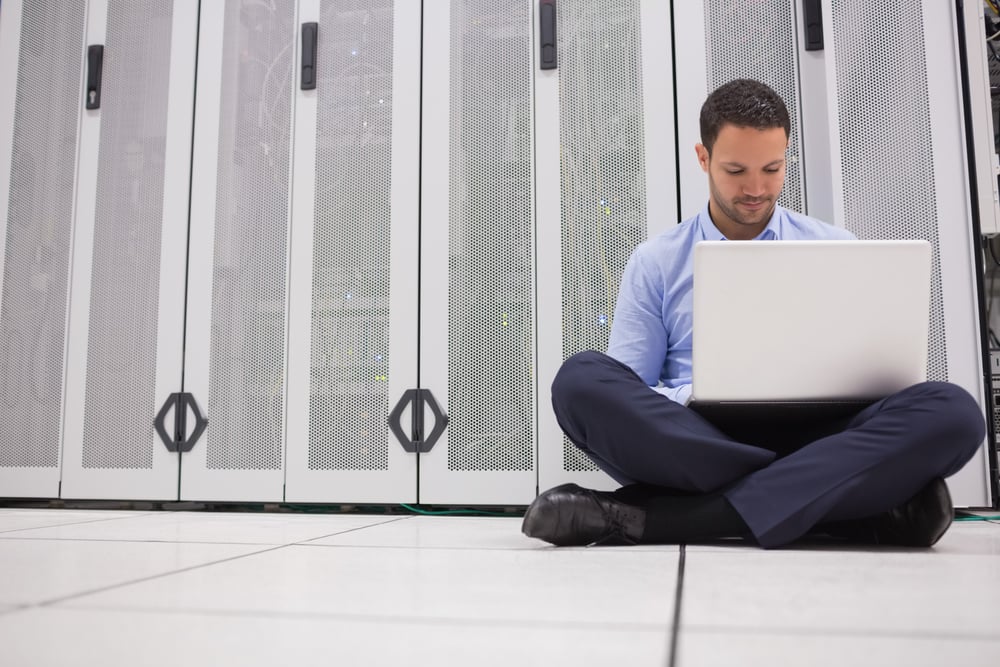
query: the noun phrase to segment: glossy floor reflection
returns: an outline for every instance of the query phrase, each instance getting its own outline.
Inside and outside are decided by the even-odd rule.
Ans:
[[[5,665],[504,665],[660,665],[803,665],[997,665],[1000,654],[1000,524],[956,523],[935,550],[873,550],[820,543],[767,552],[740,544],[555,549],[522,536],[515,518],[6,509],[0,509],[0,660]]]

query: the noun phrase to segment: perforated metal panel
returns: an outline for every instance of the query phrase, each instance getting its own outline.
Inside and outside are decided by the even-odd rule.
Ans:
[[[155,389],[165,142],[173,3],[156,0],[116,0],[108,5],[102,89],[101,123],[90,305],[83,452],[83,468],[135,469],[152,467],[154,436],[152,420],[157,411]]]
[[[389,339],[393,21],[393,0],[326,0],[321,7],[318,49],[316,184],[314,234],[311,375],[309,422],[309,469],[381,470],[388,469],[388,397]]]
[[[561,166],[563,337],[563,358],[584,350],[606,350],[622,272],[634,248],[647,238],[646,203],[640,16],[639,0],[560,1],[558,15]],[[571,471],[597,470],[591,460],[570,442],[564,439],[564,469]]]
[[[909,8],[891,3],[871,3],[861,0],[833,0],[830,25],[835,43],[836,85],[844,209],[844,225],[862,239],[927,239],[932,245],[932,283],[928,362],[928,380],[947,380],[948,374],[943,308],[936,199],[923,23],[920,15]],[[890,159],[872,159],[872,150],[885,152]]]
[[[532,116],[532,3],[520,1],[453,0],[451,14],[450,153],[448,341],[448,468],[452,470],[532,470],[534,466],[533,328],[533,296],[532,275],[534,270]]]
[[[53,3],[40,0],[27,0],[23,5],[16,90],[5,94],[16,94],[11,178],[9,184],[0,339],[0,467],[57,467],[59,456],[69,253],[71,239],[80,73],[85,13],[83,3]]]
[[[709,91],[737,78],[751,78],[771,86],[782,98],[788,108],[791,124],[788,151],[786,155],[786,178],[784,188],[778,200],[780,205],[796,211],[805,212],[801,159],[801,145],[799,125],[799,95],[796,29],[791,0],[756,0],[752,2],[735,2],[731,0],[705,0],[704,9]]]
[[[210,352],[210,377],[207,411],[210,424],[205,438],[208,469],[280,469],[283,414],[290,139],[291,89],[295,78],[293,2],[263,3],[245,0],[226,5],[217,181]]]

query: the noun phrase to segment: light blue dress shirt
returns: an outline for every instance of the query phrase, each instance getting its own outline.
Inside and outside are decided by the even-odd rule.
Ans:
[[[610,336],[608,354],[628,366],[656,391],[681,404],[687,404],[691,395],[692,336],[693,248],[701,240],[726,240],[710,218],[707,204],[700,213],[642,244],[635,249],[624,271]],[[856,239],[849,231],[777,206],[764,231],[753,240],[835,240]]]

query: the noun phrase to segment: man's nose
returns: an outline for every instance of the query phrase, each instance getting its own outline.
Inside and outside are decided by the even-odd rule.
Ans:
[[[748,196],[755,197],[763,195],[765,192],[764,180],[758,176],[747,176],[743,183],[743,193]]]

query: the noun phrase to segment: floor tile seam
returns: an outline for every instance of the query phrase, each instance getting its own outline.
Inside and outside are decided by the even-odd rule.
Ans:
[[[911,631],[873,628],[869,627],[863,628],[797,627],[793,626],[741,626],[737,625],[697,623],[687,622],[680,635],[689,634],[764,635],[776,637],[781,636],[809,637],[878,638],[911,640],[922,639],[947,640],[984,640],[1000,644],[1000,636],[995,632],[955,632],[920,630]]]
[[[35,526],[27,528],[20,528],[5,530],[0,530],[0,536],[5,535],[8,533],[55,528],[60,528],[68,526],[83,525],[94,523],[101,523],[120,520],[126,520],[139,518],[157,513],[153,512],[145,512],[140,514],[132,516],[125,516],[111,517],[81,521],[73,521],[66,523],[51,524],[43,526]]]
[[[516,551],[566,555],[591,553],[619,554],[624,556],[638,554],[652,554],[677,555],[677,551],[673,549],[637,550],[626,547],[616,548],[595,547],[594,549],[584,548],[572,548],[552,547],[548,545],[515,546],[505,547],[457,546],[388,544],[318,544],[296,543],[288,546],[299,546],[315,548],[343,548],[397,550],[450,551],[471,551],[494,552]]]
[[[0,617],[7,615],[11,615],[21,611],[23,611],[32,607],[32,605],[13,605],[9,607],[0,608]]]
[[[179,545],[289,547],[356,549],[445,551],[467,552],[465,551],[493,552],[516,551],[523,552],[551,552],[552,550],[539,547],[482,547],[470,546],[466,547],[448,546],[414,545],[346,544],[313,544],[311,540],[334,538],[354,530],[302,541],[248,542],[234,542],[186,540],[172,540],[121,538],[74,538],[52,537],[8,537],[0,536],[0,546],[4,543],[36,543],[47,542],[70,543],[131,544],[170,544]],[[656,551],[643,553],[673,553]]]
[[[4,542],[76,542],[99,543],[148,544],[173,544],[196,545],[233,546],[295,546],[297,542],[278,541],[270,542],[232,542],[210,541],[122,538],[73,538],[51,537],[8,537],[0,536],[0,545]]]
[[[683,598],[684,580],[686,565],[686,545],[681,544],[678,550],[678,562],[675,583],[675,594],[673,606],[673,616],[668,638],[667,654],[668,658],[667,667],[673,667],[677,665],[679,645],[682,630],[681,623],[681,615],[683,607]]]
[[[278,545],[233,556],[150,575],[74,593],[30,603],[32,607],[47,607],[71,600],[77,599],[150,581],[180,574],[200,569],[251,557],[287,548],[292,545]]]
[[[320,536],[303,540],[268,542],[231,542],[188,540],[168,540],[125,538],[107,538],[89,537],[73,538],[38,536],[7,536],[0,534],[0,544],[4,541],[37,542],[47,541],[70,542],[130,543],[169,544],[183,544],[247,546],[341,546],[339,545],[314,545],[308,544],[315,540],[333,538],[360,530],[398,521],[399,519],[360,526],[332,533],[325,533]],[[58,528],[63,526],[51,526],[51,528]]]
[[[538,547],[482,547],[470,546],[466,547],[458,546],[410,545],[352,544],[322,544],[296,543],[288,546],[298,546],[312,548],[370,549],[401,551],[406,550],[437,551],[449,551],[464,552],[468,551],[491,552],[517,551],[522,552],[547,552],[551,550]]]
[[[119,612],[233,618],[276,618],[294,620],[311,620],[318,619],[381,624],[478,627],[537,628],[571,630],[587,629],[591,631],[618,632],[662,632],[669,629],[669,623],[657,623],[639,622],[635,623],[582,620],[556,620],[500,617],[476,618],[465,616],[414,616],[386,614],[367,614],[315,611],[250,610],[215,608],[166,608],[124,605],[101,605],[81,603],[67,604],[63,602],[58,604],[25,606],[22,610],[44,606],[48,610],[67,611],[85,613],[106,612]]]
[[[403,516],[383,521],[340,531],[304,540],[298,541],[292,544],[304,546],[314,541],[344,535],[358,531],[385,525],[413,518],[409,516]]]
[[[988,552],[965,552],[918,548],[890,548],[866,550],[837,548],[833,549],[819,549],[801,550],[779,549],[767,550],[755,549],[751,551],[707,548],[697,548],[688,548],[691,555],[699,554],[732,556],[737,555],[743,556],[748,553],[755,555],[773,555],[780,558],[788,558],[798,556],[805,558],[817,555],[823,555],[834,554],[844,556],[884,557],[893,556],[916,558],[922,557],[932,559],[947,557],[992,556],[997,554]]]
[[[584,549],[554,549],[544,546],[521,546],[499,547],[458,546],[387,544],[325,544],[313,543],[319,539],[330,539],[366,528],[360,527],[333,534],[297,541],[256,542],[180,540],[121,538],[74,538],[41,536],[35,537],[12,537],[0,536],[0,546],[5,542],[30,543],[51,542],[68,543],[135,544],[166,544],[189,545],[234,546],[257,546],[356,549],[444,551],[465,552],[473,551],[482,552],[524,552],[557,553],[564,555],[575,553],[587,553]],[[672,549],[634,551],[629,553],[656,554],[676,554]],[[611,553],[611,550],[601,549],[604,553]]]

